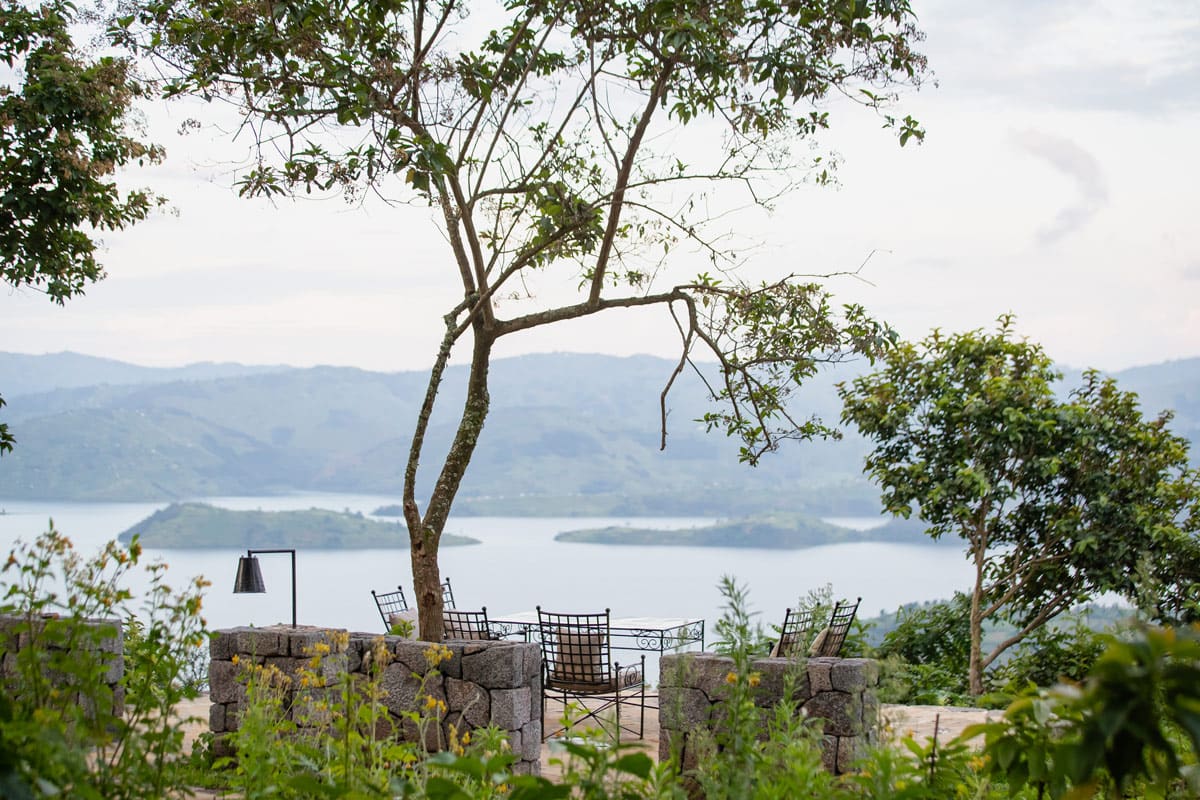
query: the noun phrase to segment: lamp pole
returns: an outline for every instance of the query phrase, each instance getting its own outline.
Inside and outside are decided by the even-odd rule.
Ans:
[[[294,629],[297,625],[297,603],[296,598],[297,594],[296,585],[296,549],[247,549],[247,557],[252,557],[258,554],[289,554],[291,559],[292,621],[291,625]]]

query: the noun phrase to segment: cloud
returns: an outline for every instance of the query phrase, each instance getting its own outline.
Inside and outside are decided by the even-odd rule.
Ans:
[[[1078,200],[1060,210],[1052,222],[1038,231],[1037,237],[1039,244],[1051,244],[1084,227],[1108,202],[1107,182],[1099,161],[1086,150],[1067,138],[1030,130],[1011,134],[1011,139],[1022,150],[1044,161],[1073,182],[1078,190]]]
[[[928,55],[945,88],[953,92],[1061,110],[1097,110],[1148,115],[1200,109],[1200,5],[1193,0],[1065,0],[1051,4],[1040,0],[1014,0],[1002,4],[977,0],[931,0],[922,20],[929,34]]]
[[[1181,273],[1183,279],[1189,281],[1200,281],[1200,260],[1196,260],[1184,266]]]

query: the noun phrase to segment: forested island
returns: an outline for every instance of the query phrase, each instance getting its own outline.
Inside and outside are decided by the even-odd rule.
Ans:
[[[788,550],[858,542],[918,544],[938,544],[924,535],[924,524],[915,520],[894,520],[882,526],[868,530],[855,530],[801,515],[775,515],[767,517],[722,522],[709,526],[687,529],[667,530],[617,526],[562,532],[554,538],[562,542],[626,545],[751,548]],[[955,539],[948,544],[962,546]]]
[[[306,510],[280,511],[236,511],[199,503],[176,503],[158,511],[120,534],[119,541],[128,542],[136,535],[143,546],[154,548],[315,548],[350,549],[409,548],[408,531],[400,524],[369,519],[360,514],[313,508]],[[441,541],[442,547],[478,544],[478,539],[445,533]]]

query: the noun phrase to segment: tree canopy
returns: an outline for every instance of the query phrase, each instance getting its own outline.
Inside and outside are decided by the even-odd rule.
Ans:
[[[0,278],[12,287],[39,290],[60,305],[105,274],[96,257],[96,232],[123,228],[145,218],[160,200],[144,190],[122,192],[113,178],[117,169],[129,163],[157,162],[163,156],[161,149],[138,139],[132,125],[132,103],[143,94],[143,86],[134,79],[130,60],[111,56],[94,57],[78,46],[70,31],[78,16],[75,5],[65,0],[36,3],[0,0],[0,59],[7,69],[0,83]],[[14,441],[6,426],[0,423],[0,454],[10,450]]]
[[[899,516],[920,515],[932,537],[960,535],[976,570],[970,609],[970,692],[983,692],[983,672],[998,656],[1052,618],[1099,593],[1116,592],[1136,601],[1145,590],[1152,591],[1159,616],[1171,619],[1184,613],[1200,582],[1200,513],[1200,476],[1189,466],[1187,441],[1169,431],[1170,412],[1145,419],[1135,397],[1092,369],[1084,373],[1082,385],[1061,397],[1056,391],[1061,375],[1039,345],[1015,338],[1013,317],[1004,316],[995,333],[933,334],[918,345],[906,343],[887,353],[884,368],[841,387],[845,419],[876,444],[866,461],[866,471],[880,484],[886,509]],[[982,625],[998,617],[1015,624],[1017,632],[982,653]]]
[[[902,143],[923,135],[915,119],[887,114],[896,86],[919,83],[926,63],[914,48],[921,38],[905,0],[823,0],[801,3],[754,0],[511,0],[502,5],[458,0],[292,0],[149,0],[115,20],[115,35],[158,59],[169,92],[232,102],[260,147],[238,183],[244,195],[340,193],[428,204],[447,245],[447,259],[429,268],[450,270],[462,284],[461,300],[444,314],[444,331],[408,456],[403,494],[422,637],[440,639],[442,621],[436,545],[489,411],[488,369],[493,347],[502,337],[619,308],[657,307],[672,315],[679,330],[680,360],[674,374],[664,376],[662,411],[664,444],[669,387],[698,352],[722,365],[706,424],[741,439],[743,460],[753,463],[785,440],[827,434],[831,428],[788,407],[793,390],[822,364],[853,356],[877,356],[892,340],[890,330],[857,306],[836,306],[815,270],[787,263],[773,280],[750,284],[731,271],[743,252],[728,215],[740,207],[764,206],[802,181],[829,181],[832,161],[811,142],[830,125],[834,96],[875,110]],[[441,461],[424,509],[415,494],[427,429],[450,352],[460,343],[472,353],[467,395],[454,441]],[[572,278],[578,289],[570,299],[539,291],[549,270]]]

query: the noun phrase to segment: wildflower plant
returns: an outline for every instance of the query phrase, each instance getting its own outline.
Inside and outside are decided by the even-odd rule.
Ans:
[[[164,797],[184,785],[183,731],[172,712],[181,701],[196,697],[196,683],[187,677],[198,651],[207,641],[206,625],[200,614],[204,579],[194,577],[183,590],[176,591],[165,583],[166,563],[142,564],[142,549],[136,538],[127,548],[111,541],[95,556],[84,559],[51,522],[48,530],[31,543],[17,541],[0,571],[0,616],[7,618],[0,639],[6,667],[0,680],[0,760],[9,765],[7,795],[120,798]],[[138,570],[144,572],[145,590],[136,598],[129,586]]]

